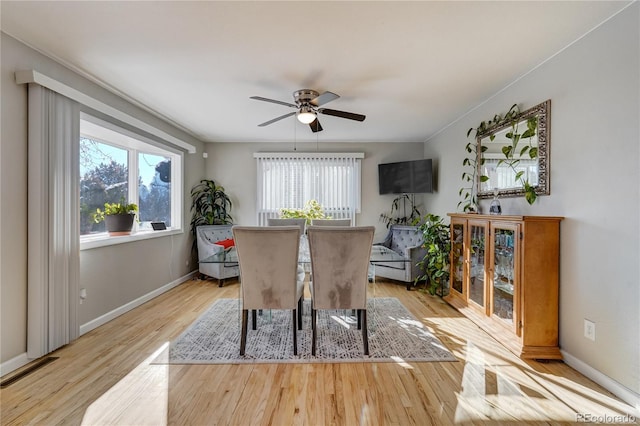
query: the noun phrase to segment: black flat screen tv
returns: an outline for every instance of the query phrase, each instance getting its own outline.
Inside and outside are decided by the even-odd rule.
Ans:
[[[424,193],[429,193],[433,192],[432,160],[429,159],[389,163],[378,164],[379,180],[379,194]]]

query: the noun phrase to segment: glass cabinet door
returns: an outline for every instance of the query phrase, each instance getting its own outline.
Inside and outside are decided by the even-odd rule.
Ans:
[[[451,291],[454,295],[460,296],[464,294],[464,244],[464,223],[457,222],[452,219],[451,228],[451,273],[450,275]]]
[[[485,299],[486,295],[485,280],[485,259],[487,227],[486,223],[476,223],[469,221],[469,245],[470,249],[469,258],[470,263],[469,278],[469,300],[481,307],[485,308]]]
[[[517,266],[515,260],[515,252],[517,245],[517,225],[510,226],[506,225],[500,225],[500,227],[492,226],[491,232],[492,242],[492,289],[491,293],[492,299],[491,308],[491,312],[493,316],[498,318],[511,328],[516,329],[515,325],[517,321],[515,317],[515,312],[517,312],[517,297],[516,293],[517,289]]]

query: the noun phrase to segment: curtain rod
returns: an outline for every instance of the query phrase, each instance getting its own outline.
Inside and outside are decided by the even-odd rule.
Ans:
[[[337,153],[333,152],[260,152],[252,154],[254,158],[364,158],[365,156],[363,152],[341,152]]]
[[[175,146],[179,147],[190,153],[196,153],[196,148],[192,145],[187,143],[141,120],[119,110],[82,92],[63,83],[34,70],[24,70],[15,72],[16,84],[23,84],[34,83],[47,88],[89,107],[101,112],[160,138]]]

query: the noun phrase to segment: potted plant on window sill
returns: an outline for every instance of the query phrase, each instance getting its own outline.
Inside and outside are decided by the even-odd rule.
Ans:
[[[117,236],[130,235],[138,208],[137,204],[133,203],[126,203],[123,197],[119,203],[105,203],[103,212],[99,207],[93,215],[93,218],[96,223],[100,223],[104,220],[106,228],[110,236]]]

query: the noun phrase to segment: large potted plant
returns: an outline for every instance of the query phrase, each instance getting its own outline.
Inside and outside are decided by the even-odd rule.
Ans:
[[[196,237],[196,228],[201,225],[214,225],[231,224],[233,219],[230,213],[232,207],[232,203],[223,186],[219,185],[213,180],[203,179],[200,183],[194,186],[191,191],[192,203],[191,207],[192,217],[190,225],[192,234]],[[194,247],[197,245],[194,240]]]
[[[443,219],[439,215],[428,214],[423,218],[422,223],[419,227],[424,239],[423,246],[427,251],[425,257],[416,265],[424,271],[424,274],[416,278],[415,283],[423,280],[427,280],[427,289],[431,295],[435,295],[440,289],[439,296],[445,295],[445,289],[448,282],[449,274],[449,259],[451,246],[450,231],[449,225],[445,224]]]
[[[137,204],[133,203],[127,203],[123,197],[119,203],[104,203],[104,211],[99,208],[92,214],[93,218],[96,223],[105,222],[106,229],[110,236],[115,236],[130,235],[138,208]]]

